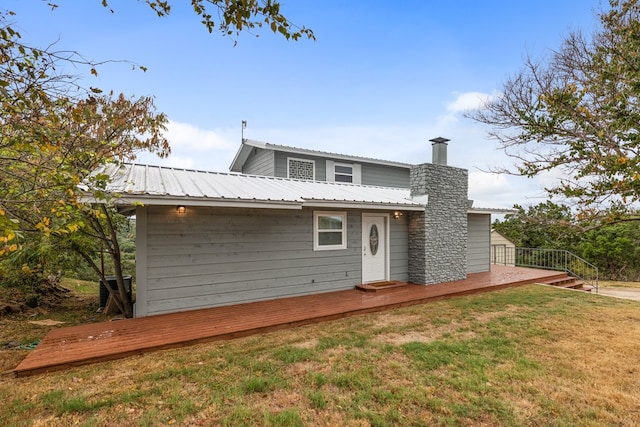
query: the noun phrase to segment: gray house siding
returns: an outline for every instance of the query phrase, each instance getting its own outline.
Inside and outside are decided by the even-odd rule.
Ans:
[[[410,169],[404,168],[372,164],[362,163],[362,184],[368,185],[401,188],[409,188]]]
[[[485,214],[468,214],[468,234],[467,257],[467,273],[485,272],[490,270],[490,254],[491,224],[491,215]]]
[[[356,162],[336,159],[330,159],[337,163],[350,164],[361,164],[361,184],[366,185],[402,188],[409,188],[409,180],[410,170],[405,168],[360,162]],[[297,154],[276,151],[274,156],[275,168],[275,176],[287,178],[287,158],[297,158],[307,160],[311,160],[315,162],[315,180],[322,181],[327,181],[327,157],[322,157]]]
[[[242,173],[254,175],[274,176],[275,172],[274,167],[274,152],[270,150],[266,150],[254,148],[244,164]]]
[[[326,181],[326,162],[324,158],[313,156],[282,152],[275,152],[274,156],[275,166],[275,176],[278,177],[287,178],[287,158],[294,158],[307,160],[311,160],[315,162],[315,180],[322,181]]]
[[[397,219],[394,219],[393,215],[390,215],[389,223],[390,223],[390,280],[408,281],[408,225],[407,216],[404,215]]]
[[[178,216],[174,207],[149,206],[140,209],[142,222],[139,230],[147,229],[145,235],[139,238],[138,257],[138,280],[136,316],[141,316],[300,295],[351,289],[361,282],[362,264],[361,244],[362,212],[358,210],[347,210],[347,250],[313,251],[313,210],[232,209],[189,207],[186,214]],[[406,221],[390,219],[391,274],[393,279],[407,280]]]

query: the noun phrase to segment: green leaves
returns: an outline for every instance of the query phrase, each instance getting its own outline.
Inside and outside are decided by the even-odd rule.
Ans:
[[[23,247],[37,248],[42,241],[62,252],[75,251],[92,266],[97,275],[101,274],[93,256],[103,247],[114,259],[114,265],[119,263],[119,245],[114,230],[122,217],[111,207],[92,206],[85,201],[91,197],[111,206],[113,198],[103,191],[109,178],[104,175],[91,175],[98,167],[107,163],[132,159],[141,151],[150,151],[164,158],[171,150],[164,134],[167,119],[165,115],[157,112],[151,97],[130,98],[110,92],[105,94],[98,88],[90,87],[86,90],[78,86],[75,77],[62,74],[55,69],[69,58],[52,52],[29,48],[19,43],[19,35],[6,24],[6,17],[0,11],[0,255],[8,264]],[[122,301],[125,314],[131,315],[130,301]],[[95,64],[84,63],[91,74],[98,74]]]
[[[633,207],[640,199],[637,172],[640,166],[638,155],[640,148],[638,134],[640,130],[640,6],[637,0],[618,1],[612,0],[610,9],[599,13],[600,26],[589,38],[578,31],[568,35],[560,48],[542,60],[528,59],[522,70],[503,85],[502,95],[486,105],[486,109],[468,115],[473,118],[492,127],[490,135],[499,141],[506,153],[516,160],[516,168],[505,172],[534,177],[549,170],[561,178],[547,189],[550,195],[562,197],[576,202],[584,213],[612,210],[623,212]]]

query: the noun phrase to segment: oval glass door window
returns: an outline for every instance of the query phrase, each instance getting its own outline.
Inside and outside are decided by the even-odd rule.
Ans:
[[[371,254],[375,256],[377,252],[379,243],[379,234],[378,229],[376,224],[373,224],[370,229],[369,237],[369,241],[370,249]]]

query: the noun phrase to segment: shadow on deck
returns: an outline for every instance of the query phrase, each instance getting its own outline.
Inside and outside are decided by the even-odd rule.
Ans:
[[[490,291],[532,283],[546,283],[566,277],[565,273],[551,271],[493,265],[491,272],[469,274],[466,280],[424,286],[412,284],[387,289],[382,292],[363,292],[356,289],[189,311],[116,321],[111,321],[54,329],[50,331],[36,348],[13,371],[16,376],[24,376],[64,369],[69,367],[122,358],[162,349],[181,347],[198,343],[229,339],[367,313],[459,296]]]

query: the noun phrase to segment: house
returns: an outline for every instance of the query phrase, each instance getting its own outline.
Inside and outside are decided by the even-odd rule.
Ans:
[[[110,165],[99,171],[113,177],[106,191],[119,195],[114,201],[124,209],[135,209],[137,234],[135,317],[284,297],[350,289],[359,284],[395,280],[428,285],[467,278],[467,273],[490,270],[490,215],[494,210],[473,208],[467,197],[468,174],[466,170],[446,165],[446,139],[436,139],[433,144],[433,163],[413,165],[244,141],[228,173],[221,173],[132,164]],[[313,161],[311,167],[292,160]],[[374,171],[390,180],[376,180]],[[408,173],[408,186],[400,183]]]
[[[494,264],[515,265],[515,243],[502,234],[492,228],[491,233],[491,262]]]

